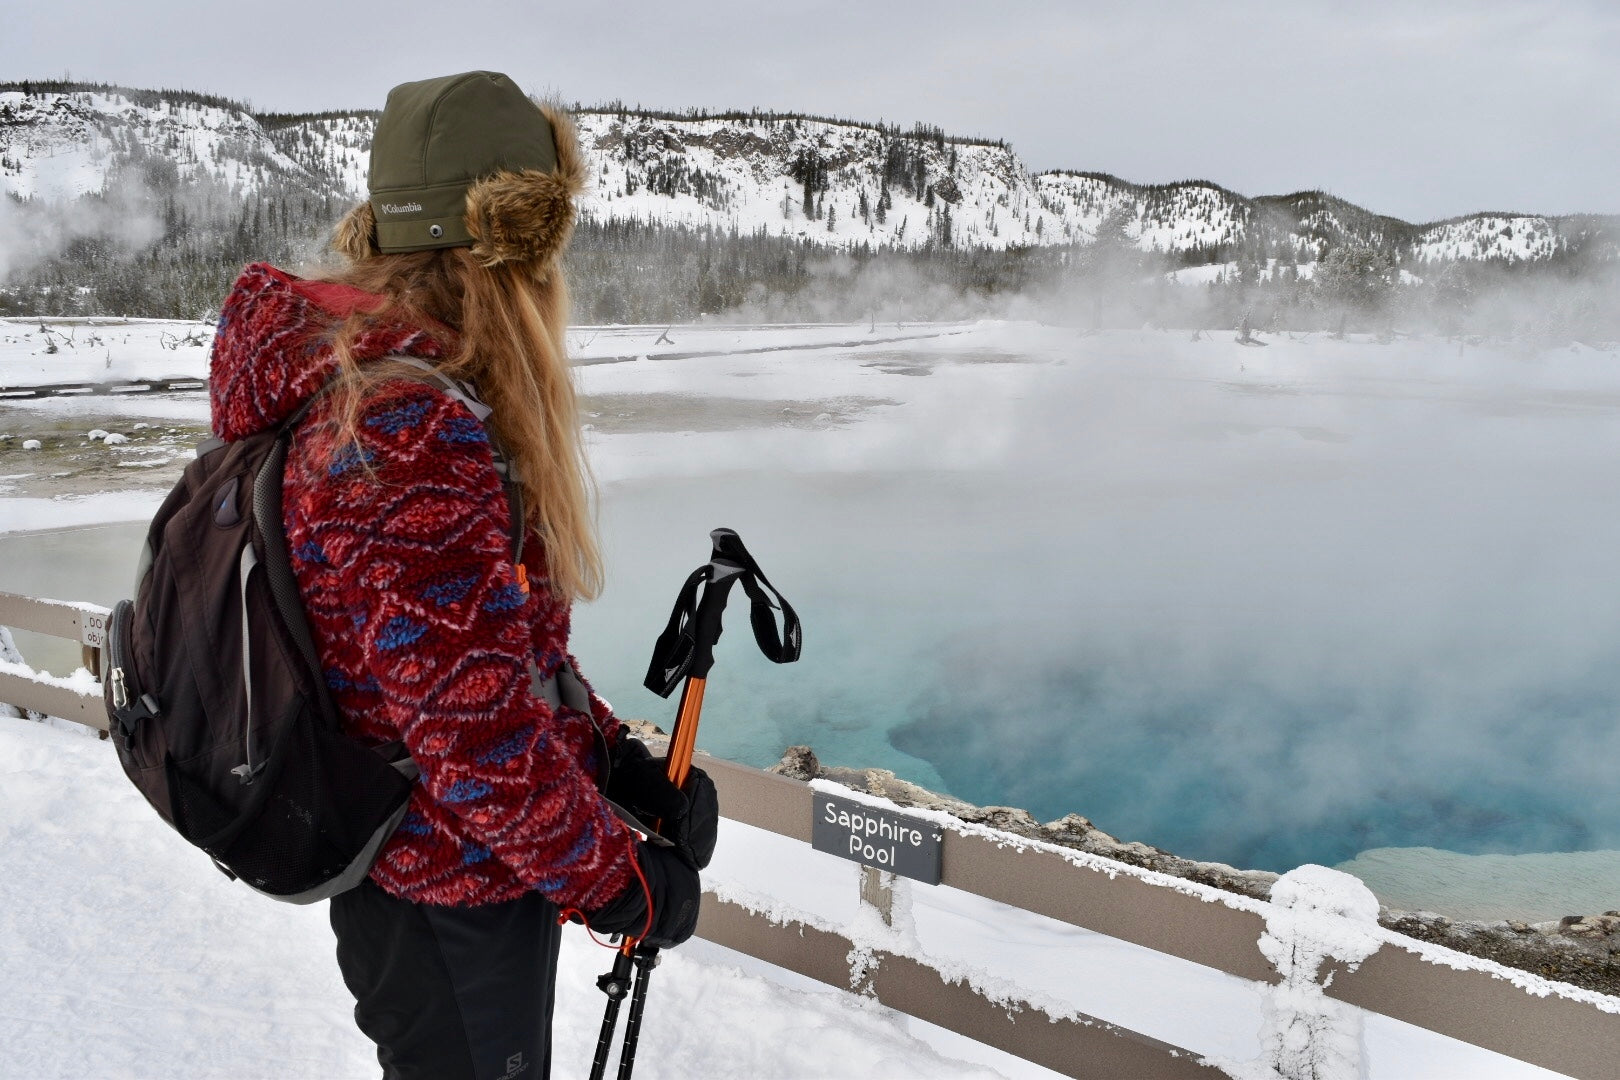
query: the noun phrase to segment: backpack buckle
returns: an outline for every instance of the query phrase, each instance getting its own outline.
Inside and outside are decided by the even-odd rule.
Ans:
[[[244,764],[237,766],[231,770],[232,775],[236,776],[244,786],[253,783],[264,770],[266,763],[262,761],[256,765]]]

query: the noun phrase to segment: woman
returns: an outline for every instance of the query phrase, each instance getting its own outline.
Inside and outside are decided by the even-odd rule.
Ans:
[[[422,772],[407,813],[363,885],[332,900],[339,964],[388,1078],[532,1079],[546,1076],[560,920],[575,916],[602,933],[629,933],[666,946],[686,940],[696,924],[700,869],[714,848],[714,787],[700,774],[683,795],[577,676],[567,649],[571,600],[595,596],[602,576],[564,337],[568,297],[559,266],[586,173],[571,124],[561,113],[535,106],[505,75],[476,72],[395,87],[379,120],[372,152],[368,199],[341,222],[333,244],[352,264],[330,280],[303,280],[261,263],[246,268],[223,306],[211,369],[214,430],[230,440],[279,423],[317,394],[287,461],[283,513],[294,569],[329,685],[349,732],[376,746],[402,742]],[[615,812],[613,803],[664,821],[674,847],[646,843]],[[498,467],[505,467],[521,497],[509,500]]]

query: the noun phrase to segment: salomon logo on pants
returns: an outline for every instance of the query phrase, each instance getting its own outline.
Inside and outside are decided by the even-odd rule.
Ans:
[[[529,1069],[529,1064],[524,1059],[524,1054],[520,1052],[507,1058],[507,1071],[496,1080],[514,1080]]]

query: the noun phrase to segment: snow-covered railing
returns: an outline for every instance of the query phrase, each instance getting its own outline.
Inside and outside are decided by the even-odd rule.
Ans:
[[[1620,1057],[1620,1000],[1555,983],[1380,928],[1376,901],[1363,890],[1368,910],[1339,910],[1340,896],[1304,871],[1319,871],[1321,879],[1349,876],[1311,866],[1284,877],[1270,903],[932,813],[941,822],[944,846],[941,884],[1267,985],[1264,1038],[1276,1042],[1266,1059],[1279,1077],[1363,1075],[1362,1071],[1319,1069],[1338,1049],[1320,1044],[1358,1036],[1352,1005],[1574,1077],[1613,1080]],[[1113,1049],[1126,1056],[1117,1068],[1084,1057],[1100,1039],[1095,1027],[1088,1038],[1012,1015],[937,1000],[911,1001],[940,991],[920,974],[905,970],[891,976],[895,992],[876,996],[891,1006],[1072,1076],[1179,1076],[1191,1061],[1168,1057],[1169,1048],[1114,1027]],[[808,784],[719,760],[702,760],[718,786],[726,817],[809,843],[815,795],[824,782]],[[765,930],[763,917],[709,904],[699,930],[712,923],[729,938],[750,936],[750,953],[835,985],[849,985],[848,942],[823,938],[791,922]],[[1289,1042],[1302,1042],[1313,1060],[1289,1065]],[[889,959],[875,963],[879,983]]]
[[[1267,902],[956,819],[935,811],[903,810],[875,797],[819,781],[809,783],[706,757],[726,818],[804,844],[808,861],[817,802],[833,796],[921,819],[941,835],[939,884],[1237,977],[1259,990],[1261,1054],[1254,1062],[1207,1061],[1197,1053],[1043,999],[1035,1002],[969,972],[950,970],[908,943],[905,933],[875,934],[771,907],[722,880],[705,898],[699,936],[827,984],[871,996],[885,1005],[1073,1077],[1182,1076],[1331,1077],[1368,1075],[1361,1061],[1364,1017],[1376,1013],[1581,1080],[1613,1080],[1620,1057],[1620,1001],[1405,937],[1377,925],[1377,902],[1353,878],[1319,867],[1302,867],[1279,880]],[[17,658],[0,657],[0,701],[106,729],[99,689],[85,672],[64,680],[34,672]],[[105,609],[0,593],[0,624],[81,641],[91,670]],[[886,903],[886,882],[868,870],[862,898]]]
[[[97,682],[99,654],[109,610],[98,605],[39,599],[0,591],[0,705],[10,705],[72,721],[106,732],[108,725],[101,689]],[[30,668],[10,647],[6,626],[81,642],[86,675],[56,677]]]

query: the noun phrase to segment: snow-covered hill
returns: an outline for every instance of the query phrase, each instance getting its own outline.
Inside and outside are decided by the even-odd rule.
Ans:
[[[1541,261],[1593,241],[1612,257],[1620,227],[1614,218],[1481,214],[1420,226],[1377,215],[1320,191],[1251,199],[1204,180],[1141,186],[1101,172],[1031,173],[1005,142],[951,137],[939,130],[758,113],[676,115],[584,107],[577,114],[594,184],[585,214],[599,221],[680,225],[801,238],[825,247],[917,248],[932,244],[987,248],[1091,243],[1101,238],[1203,264],[1244,256],[1309,263],[1342,242],[1365,244],[1414,262],[1460,260]],[[375,112],[331,112],[308,116],[254,115],[244,107],[197,95],[100,87],[35,87],[9,83],[0,92],[0,192],[19,198],[67,198],[104,191],[121,167],[171,161],[183,180],[205,177],[251,194],[275,177],[321,195],[362,196]]]
[[[159,168],[173,167],[180,181],[210,179],[244,192],[259,190],[270,177],[300,180],[319,190],[327,185],[326,175],[307,170],[279,150],[256,119],[243,107],[193,95],[105,88],[83,92],[26,93],[17,89],[0,90],[0,193],[23,199],[66,199],[105,192],[120,171],[160,161]]]
[[[348,198],[356,200],[364,196],[369,165],[369,152],[377,114],[368,113],[335,113],[300,118],[291,122],[279,122],[277,117],[263,117],[264,133],[275,149],[308,173],[331,183]]]

